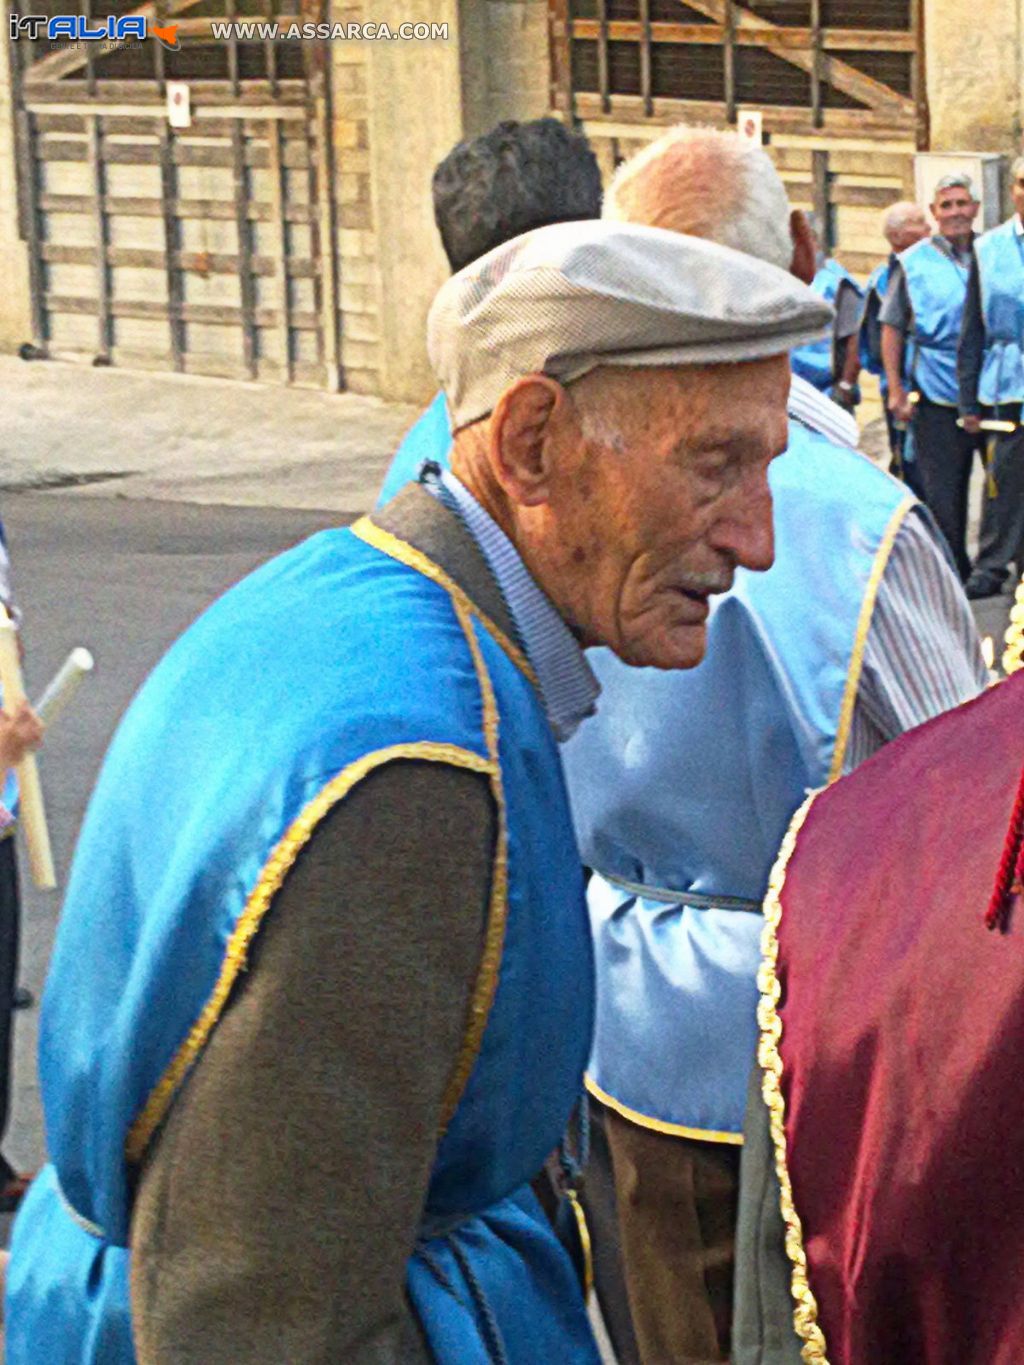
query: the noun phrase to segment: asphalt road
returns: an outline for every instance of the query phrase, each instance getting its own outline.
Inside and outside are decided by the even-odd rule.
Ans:
[[[73,646],[84,643],[94,653],[98,666],[47,738],[40,764],[60,886],[64,885],[79,825],[104,753],[121,714],[147,673],[177,635],[218,595],[257,564],[315,531],[347,520],[335,513],[220,507],[77,497],[71,494],[4,494],[2,514],[13,561],[16,596],[24,613],[25,671],[29,695],[36,698]],[[44,1148],[35,1061],[37,1008],[16,1015],[14,1107],[5,1152],[16,1166],[33,1170],[42,1160]],[[60,892],[37,892],[23,874],[22,982],[38,993],[42,987],[60,906]],[[152,800],[160,800],[159,774],[154,774]]]

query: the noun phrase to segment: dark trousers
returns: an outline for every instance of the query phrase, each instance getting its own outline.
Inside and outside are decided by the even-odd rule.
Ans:
[[[6,1134],[9,1117],[11,1085],[12,1009],[18,966],[20,911],[18,877],[14,836],[10,834],[0,840],[0,1144]],[[10,1178],[13,1173],[5,1158],[0,1154],[0,1184]]]
[[[621,1365],[712,1365],[729,1359],[740,1155],[740,1147],[665,1135],[632,1123],[592,1101],[592,1145],[586,1185],[588,1219],[595,1248],[595,1275],[602,1312]],[[614,1196],[614,1213],[611,1217],[609,1192]],[[623,1316],[627,1300],[630,1318]]]
[[[1013,433],[997,434],[988,438],[988,475],[982,515],[979,552],[971,578],[996,590],[1003,586],[1013,562],[1018,575],[1024,572],[1024,429],[1019,426]],[[1000,410],[998,415],[1005,420],[1020,422],[1020,404]],[[995,415],[986,411],[986,417]]]
[[[966,541],[968,489],[975,451],[981,440],[957,427],[957,409],[933,403],[921,395],[909,434],[913,440],[923,500],[932,512],[947,541],[962,580],[967,580],[970,570]]]
[[[924,499],[916,460],[909,462],[905,461],[906,429],[898,427],[892,414],[887,407],[885,413],[891,456],[889,472],[903,481],[915,496]]]

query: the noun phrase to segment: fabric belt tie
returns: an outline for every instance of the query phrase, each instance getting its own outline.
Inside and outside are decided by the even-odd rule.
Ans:
[[[762,901],[737,897],[709,895],[690,891],[679,891],[633,882],[593,868],[594,873],[610,884],[628,892],[636,897],[669,905],[679,905],[701,910],[715,909],[757,914],[762,914]]]
[[[496,1316],[465,1252],[453,1234],[479,1214],[457,1214],[444,1218],[425,1215],[421,1221],[415,1248],[415,1252],[431,1272],[441,1287],[455,1299],[464,1302],[462,1295],[446,1273],[430,1246],[430,1241],[441,1240],[445,1242],[461,1271],[470,1293],[471,1307],[475,1312],[488,1356],[493,1365],[509,1365],[509,1359]]]

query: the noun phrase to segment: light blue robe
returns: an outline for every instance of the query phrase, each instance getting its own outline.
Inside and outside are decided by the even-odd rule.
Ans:
[[[906,363],[914,385],[930,402],[957,408],[959,400],[957,372],[957,355],[969,277],[968,265],[955,260],[929,238],[914,245],[900,256],[913,312],[913,325],[908,342],[909,358]]]
[[[407,484],[417,480],[423,463],[430,459],[445,469],[450,468],[451,431],[444,394],[440,391],[404,438],[390,465],[376,503],[381,508]]]
[[[588,655],[603,689],[599,711],[562,750],[583,859],[596,871],[588,891],[598,976],[597,1021],[587,1083],[595,1095],[638,1124],[678,1135],[739,1143],[754,1054],[762,900],[780,840],[808,788],[818,787],[841,769],[856,690],[865,598],[883,567],[896,528],[913,499],[863,456],[791,421],[789,450],[770,467],[776,522],[776,562],[766,574],[738,571],[733,589],[713,603],[706,660],[693,670],[676,672],[629,668],[604,649]],[[724,897],[746,902],[746,908],[720,908]]]
[[[982,310],[985,327],[985,348],[978,392],[979,402],[990,407],[1024,402],[1024,248],[1024,241],[1016,230],[1019,220],[1015,217],[980,237],[975,245],[980,277]]]
[[[793,349],[790,358],[792,370],[820,391],[828,394],[839,378],[835,372],[835,353],[836,339],[833,331],[828,336]],[[835,305],[842,288],[853,289],[859,297],[862,291],[860,286],[849,272],[835,260],[828,258],[820,266],[810,287],[830,304]]]
[[[507,822],[507,845],[498,839],[489,925],[496,955],[487,969],[471,1070],[437,1150],[417,1251],[408,1260],[407,1290],[436,1360],[457,1365],[493,1365],[498,1359],[481,1301],[489,1307],[509,1365],[599,1365],[576,1275],[527,1185],[559,1141],[579,1094],[592,1027],[593,967],[580,868],[557,749],[537,691],[518,662],[476,614],[464,629],[448,589],[398,541],[381,544],[365,521],[352,530],[324,532],[266,565],[215,603],[168,652],[137,696],[111,746],[83,827],[58,934],[42,1012],[40,1070],[50,1161],[17,1215],[7,1287],[7,1365],[133,1365],[128,1285],[133,1180],[153,1133],[213,1027],[277,884],[316,825],[365,773],[394,758],[436,757],[486,772]],[[488,680],[495,699],[494,725],[489,721]]]

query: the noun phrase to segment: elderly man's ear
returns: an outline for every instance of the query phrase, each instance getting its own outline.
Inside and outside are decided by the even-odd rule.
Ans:
[[[790,228],[793,245],[793,253],[790,271],[796,278],[809,285],[814,279],[816,272],[816,247],[813,233],[805,213],[795,209],[790,216]]]
[[[552,423],[563,414],[568,401],[564,390],[558,382],[541,373],[519,379],[504,391],[494,411],[490,425],[491,459],[494,474],[512,501],[524,506],[538,506],[547,500],[549,490]]]

